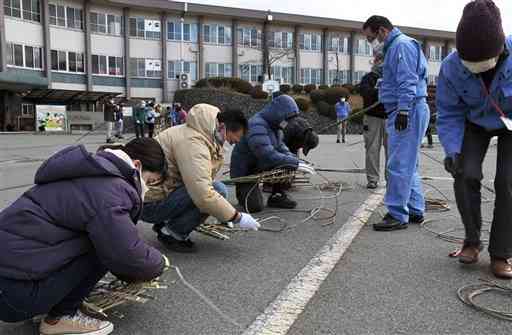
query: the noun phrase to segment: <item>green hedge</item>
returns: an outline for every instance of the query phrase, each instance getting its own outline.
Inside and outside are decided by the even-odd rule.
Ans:
[[[195,88],[205,88],[209,87],[220,88],[227,88],[240,93],[245,94],[251,94],[253,87],[250,83],[246,81],[239,78],[223,77],[212,77],[214,78],[202,79],[196,82]]]
[[[296,94],[302,94],[302,93],[304,90],[304,86],[296,84],[294,86],[293,84],[292,91]]]

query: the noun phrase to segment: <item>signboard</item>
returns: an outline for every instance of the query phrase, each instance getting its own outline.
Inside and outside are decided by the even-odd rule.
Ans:
[[[280,90],[280,85],[278,81],[272,80],[266,80],[262,85],[262,90],[270,94],[271,94]]]
[[[161,60],[153,59],[145,59],[145,67],[146,71],[161,71]]]
[[[43,105],[36,105],[36,127],[37,131],[44,132],[65,132],[67,129],[67,114],[65,106]]]
[[[129,107],[124,106],[126,107],[122,107],[122,112],[124,117],[132,117],[133,115],[133,107],[129,106]]]
[[[160,32],[161,30],[160,24],[161,24],[159,20],[146,20],[144,21],[145,25],[145,31],[154,32]]]

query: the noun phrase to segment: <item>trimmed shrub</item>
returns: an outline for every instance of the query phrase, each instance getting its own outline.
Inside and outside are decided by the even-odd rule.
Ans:
[[[329,117],[329,113],[330,107],[328,103],[324,101],[321,101],[315,105],[316,109],[318,114],[324,116]]]
[[[247,81],[243,80],[239,78],[230,78],[231,80],[231,87],[236,91],[240,93],[246,94],[250,94],[252,90],[253,86]]]
[[[308,112],[309,111],[311,107],[311,103],[310,102],[307,98],[301,97],[296,97],[295,100],[298,106],[300,111],[304,112]]]
[[[293,85],[292,89],[295,94],[302,94],[303,90],[304,92],[304,87],[301,85],[295,84],[297,85]]]
[[[208,81],[208,79],[204,78],[202,79],[201,79],[197,81],[196,82],[194,86],[196,88],[205,88],[209,86]]]
[[[284,94],[289,94],[291,90],[291,86],[287,84],[284,84],[280,85],[280,92]]]
[[[342,87],[346,89],[347,89],[350,94],[358,94],[355,91],[356,87],[354,85],[348,84],[343,84]]]
[[[324,90],[315,90],[310,93],[310,98],[312,103],[316,105],[318,102],[322,101],[326,101],[326,91]]]
[[[325,89],[326,102],[331,105],[335,105],[339,100],[342,97],[348,98],[350,94],[348,90],[345,88],[330,88],[326,90]]]
[[[313,91],[317,89],[317,86],[314,84],[309,84],[304,86],[304,91],[308,94],[309,94]]]
[[[327,85],[321,85],[317,88],[320,90],[324,90],[329,88],[329,86]]]
[[[254,87],[251,93],[251,96],[255,99],[267,99],[268,97],[268,93],[263,91],[261,85],[259,85]]]

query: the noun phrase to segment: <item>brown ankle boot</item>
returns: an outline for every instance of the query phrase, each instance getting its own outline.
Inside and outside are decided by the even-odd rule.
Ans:
[[[469,245],[464,245],[461,251],[458,256],[459,262],[465,264],[473,264],[477,263],[479,258],[479,254],[481,250],[481,246]]]
[[[512,264],[510,259],[491,258],[491,270],[494,275],[499,278],[504,279],[512,279]]]

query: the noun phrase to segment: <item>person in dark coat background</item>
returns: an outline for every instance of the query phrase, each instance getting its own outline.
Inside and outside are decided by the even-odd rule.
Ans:
[[[319,140],[318,136],[311,126],[307,120],[299,116],[300,117],[293,118],[288,124],[284,130],[284,143],[294,155],[297,155],[299,149],[302,149],[304,155],[307,156],[310,151],[318,146]]]
[[[112,323],[87,317],[78,310],[83,300],[108,271],[128,282],[148,281],[161,275],[169,262],[160,252],[144,243],[139,236],[135,225],[141,214],[146,182],[154,182],[160,179],[165,168],[165,157],[160,145],[153,139],[145,138],[133,140],[124,146],[113,147],[94,154],[88,153],[83,145],[68,147],[55,154],[42,164],[35,175],[35,185],[8,207],[0,212],[0,243],[3,247],[0,256],[0,320],[7,322],[17,322],[29,319],[36,315],[47,314],[40,326],[40,333],[45,335],[64,334],[109,334],[113,329]]]
[[[282,168],[301,171],[305,173],[314,173],[314,169],[306,164],[300,162],[296,155],[292,154],[283,141],[283,131],[292,120],[298,116],[299,109],[293,98],[287,95],[280,95],[250,119],[248,132],[234,148],[231,157],[230,172],[231,178],[235,178],[249,175],[278,168]],[[251,213],[263,210],[263,197],[257,185],[251,184],[237,184],[236,189],[236,195],[240,205],[246,207],[245,210]],[[292,209],[298,204],[286,195],[281,184],[274,184],[272,193],[267,202],[268,207]]]

